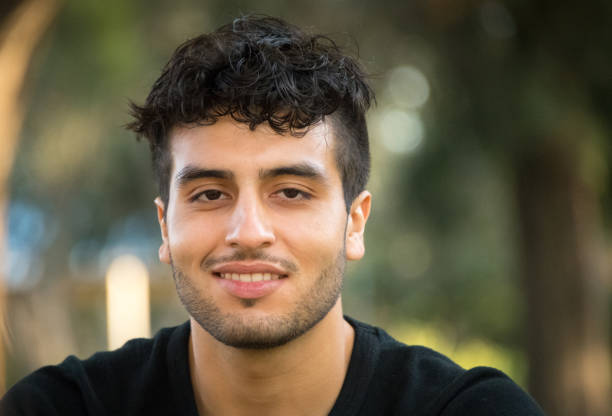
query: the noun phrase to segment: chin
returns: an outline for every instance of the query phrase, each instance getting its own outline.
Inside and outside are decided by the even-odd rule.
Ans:
[[[298,318],[293,314],[286,316],[264,313],[250,313],[245,311],[241,313],[224,314],[220,316],[192,316],[199,325],[214,338],[225,345],[242,349],[269,349],[279,347],[288,343],[304,334],[319,322],[327,313],[318,316],[313,320],[305,321]]]

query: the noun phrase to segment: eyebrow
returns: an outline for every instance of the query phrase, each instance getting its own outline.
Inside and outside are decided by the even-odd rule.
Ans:
[[[261,169],[259,172],[259,178],[263,180],[270,179],[281,176],[293,176],[302,177],[314,180],[321,183],[327,183],[328,181],[322,170],[313,164],[305,163],[285,166],[269,169]],[[192,165],[188,165],[183,168],[174,176],[179,188],[194,180],[200,179],[211,178],[230,180],[234,178],[234,173],[228,170],[214,169],[208,169],[199,167]]]
[[[231,171],[214,169],[210,169],[200,168],[192,165],[188,165],[183,168],[176,174],[175,179],[179,187],[183,186],[191,181],[199,179],[208,178],[214,178],[230,180],[235,176]]]
[[[316,182],[326,183],[327,179],[321,169],[314,165],[307,163],[302,163],[293,165],[279,167],[270,169],[260,170],[259,175],[260,179],[269,179],[284,175],[302,177],[315,180]]]

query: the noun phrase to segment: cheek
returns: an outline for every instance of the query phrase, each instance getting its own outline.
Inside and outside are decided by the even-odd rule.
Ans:
[[[284,220],[281,227],[277,229],[277,233],[282,233],[282,239],[288,246],[293,255],[301,262],[303,267],[308,263],[325,263],[335,260],[344,243],[345,217],[342,212],[336,212],[328,210],[325,212],[319,212],[313,213],[289,220]]]
[[[169,222],[168,227],[168,232],[169,246],[173,261],[178,264],[188,267],[189,263],[199,264],[203,258],[213,251],[219,236],[219,221],[208,220],[204,217],[194,219],[187,216],[176,215],[176,220]]]

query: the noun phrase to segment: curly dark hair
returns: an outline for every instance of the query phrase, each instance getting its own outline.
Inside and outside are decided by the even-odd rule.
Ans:
[[[209,34],[203,34],[184,43],[177,48],[155,83],[143,107],[130,102],[131,114],[135,119],[126,127],[149,141],[153,159],[153,165],[162,201],[167,206],[169,194],[171,158],[168,146],[170,129],[178,125],[212,125],[221,117],[229,116],[253,129],[265,122],[277,133],[302,137],[308,128],[329,117],[335,140],[334,152],[342,181],[345,202],[348,210],[353,200],[364,188],[368,180],[370,165],[369,143],[365,115],[375,95],[366,81],[366,75],[355,59],[343,53],[333,40],[325,36],[308,34],[296,27],[276,18],[265,16],[246,16],[237,19]]]

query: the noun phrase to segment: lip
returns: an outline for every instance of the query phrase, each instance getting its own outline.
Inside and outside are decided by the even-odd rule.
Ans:
[[[211,271],[217,282],[220,286],[232,296],[243,299],[257,299],[271,294],[284,284],[285,280],[288,276],[287,271],[273,264],[262,262],[257,262],[240,261],[225,263],[213,268]],[[267,280],[246,282],[221,278],[220,274],[253,274],[258,273],[262,274],[267,273],[280,276],[277,280]]]
[[[211,270],[213,274],[217,275],[223,273],[251,274],[256,273],[269,273],[278,275],[282,277],[287,277],[288,272],[277,266],[272,264],[261,262],[229,262],[216,267]]]
[[[231,295],[243,299],[254,299],[261,298],[270,294],[277,290],[280,286],[284,284],[285,279],[271,280],[267,281],[247,282],[223,279],[219,277],[215,279],[221,287]]]

